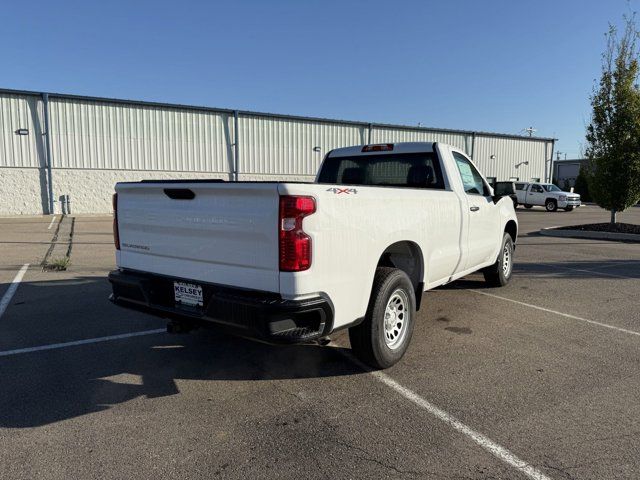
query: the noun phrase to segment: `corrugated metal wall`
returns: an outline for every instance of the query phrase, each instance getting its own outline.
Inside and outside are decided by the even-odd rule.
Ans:
[[[511,178],[518,178],[523,181],[528,181],[535,177],[545,181],[546,163],[551,158],[548,142],[537,140],[538,141],[491,136],[481,134],[476,136],[473,158],[478,168],[488,176],[496,177],[500,180],[507,180]]]
[[[249,174],[290,175],[315,175],[324,155],[333,148],[365,143],[367,142],[367,127],[356,125],[304,121],[273,117],[249,116],[242,115],[239,119],[239,128],[240,152],[239,172]],[[314,147],[319,147],[319,151],[315,152]]]
[[[52,157],[56,168],[129,170],[179,171],[186,172],[228,172],[231,164],[231,121],[228,114],[133,105],[120,103],[111,103],[53,98],[49,101]]]
[[[470,141],[472,136],[467,133],[446,132],[423,130],[414,130],[391,128],[381,128],[377,127],[372,129],[372,136],[371,143],[419,142],[433,142],[431,141],[446,143],[461,149],[471,155],[471,151]]]
[[[235,168],[242,178],[261,179],[285,178],[292,176],[312,179],[325,154],[333,148],[358,144],[415,141],[436,141],[450,144],[467,152],[486,175],[500,180],[545,178],[545,172],[551,175],[552,140],[463,131],[446,130],[266,114],[228,110],[49,94],[50,142],[54,194],[56,189],[55,170],[82,170],[82,174],[113,171],[115,178],[126,178],[125,172],[137,172],[137,176],[153,172],[178,175],[203,174],[232,179]],[[0,167],[45,168],[47,164],[44,132],[43,93],[0,90]],[[15,129],[28,128],[29,135],[15,135]],[[238,131],[236,136],[235,119],[238,114]],[[236,137],[239,157],[236,162]]]
[[[0,94],[0,167],[10,167],[35,168],[44,166],[44,156],[41,125],[42,125],[42,103],[39,97],[26,95]],[[19,129],[28,129],[28,135],[18,135],[14,132]]]

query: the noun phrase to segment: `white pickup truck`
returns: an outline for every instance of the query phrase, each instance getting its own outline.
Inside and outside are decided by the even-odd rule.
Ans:
[[[114,199],[114,229],[117,269],[108,275],[113,289],[111,300],[119,305],[141,309],[170,319],[171,330],[187,330],[203,324],[215,324],[238,334],[277,343],[323,342],[330,333],[347,327],[355,355],[375,368],[386,368],[399,361],[408,347],[423,292],[482,269],[486,281],[493,286],[505,285],[511,277],[518,226],[512,201],[513,184],[497,185],[504,190],[497,195],[463,152],[441,143],[398,143],[337,148],[327,154],[314,183],[234,182],[191,180],[117,183]]]
[[[517,203],[525,206],[525,208],[531,208],[534,206],[544,206],[548,212],[554,212],[559,208],[563,209],[566,211],[571,211],[576,207],[581,206],[581,199],[579,194],[562,191],[560,188],[553,184],[541,183],[525,183],[515,182],[515,188],[517,199]]]

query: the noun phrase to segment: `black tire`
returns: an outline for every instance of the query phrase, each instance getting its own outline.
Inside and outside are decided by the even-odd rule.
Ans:
[[[509,234],[505,232],[497,260],[493,265],[484,269],[483,270],[485,281],[490,287],[501,287],[508,284],[512,275],[513,269],[513,259],[514,247],[513,240]],[[509,266],[505,269],[504,265],[506,261],[509,261]],[[508,249],[508,255],[505,257],[505,249]]]
[[[557,201],[554,199],[547,199],[545,202],[545,207],[548,212],[555,212],[557,209]]]
[[[569,212],[573,210],[575,208],[572,206],[570,206],[563,209],[568,212]]]
[[[524,207],[528,209],[531,209],[532,207],[532,205],[526,205],[525,203]]]
[[[411,340],[416,312],[416,301],[413,286],[407,274],[402,270],[386,267],[378,267],[375,274],[371,296],[364,321],[360,324],[349,329],[349,335],[352,351],[363,362],[376,369],[382,369],[390,367],[399,361],[405,353]],[[399,320],[404,316],[404,322],[396,337],[397,343],[393,344],[393,338],[388,337],[385,327],[385,314],[392,297],[406,302],[403,307],[394,310],[394,319]]]

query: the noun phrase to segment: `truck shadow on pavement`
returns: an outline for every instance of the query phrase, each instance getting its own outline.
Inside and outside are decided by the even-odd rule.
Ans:
[[[207,381],[206,385],[198,388],[204,402],[233,401],[234,386],[227,382],[251,382],[253,391],[266,395],[270,392],[260,382],[288,379],[308,379],[361,374],[365,372],[340,353],[349,349],[311,345],[287,346],[272,346],[224,334],[212,329],[201,329],[185,335],[173,335],[161,333],[5,356],[0,356],[0,428],[27,428],[45,425],[108,409],[116,405],[138,398],[155,398],[179,395],[181,381]],[[0,324],[0,352],[124,333],[162,328],[166,321],[140,313],[127,311],[108,303],[109,285],[103,277],[86,277],[65,281],[22,283]],[[52,331],[51,339],[42,335],[42,329]],[[0,284],[0,294],[8,288]],[[48,304],[44,315],[42,301]]]
[[[640,260],[613,259],[604,261],[543,262],[531,262],[521,263],[515,262],[512,282],[517,281],[518,276],[531,278],[560,279],[582,279],[615,280],[640,279]],[[487,286],[481,274],[476,273],[438,288],[443,290],[454,289],[495,289]]]
[[[27,428],[45,425],[109,409],[114,406],[140,398],[150,399],[180,395],[180,385],[192,381],[199,381],[196,397],[211,402],[233,401],[234,385],[249,381],[253,393],[268,395],[267,382],[274,380],[300,380],[363,374],[363,370],[344,356],[348,349],[337,347],[330,348],[311,345],[289,346],[273,346],[226,335],[212,329],[201,329],[185,335],[154,334],[12,355],[0,356],[0,428]],[[19,349],[163,328],[166,324],[165,320],[113,306],[107,299],[111,288],[104,277],[76,277],[52,273],[51,280],[22,282],[0,321],[0,353]],[[640,278],[640,260],[612,259],[605,261],[586,261],[535,263],[516,263],[514,285],[519,276],[567,279],[623,280]],[[444,289],[487,289],[481,274],[475,274],[439,288]],[[0,284],[0,296],[8,289],[9,284]]]
[[[591,261],[547,262],[514,263],[514,274],[520,274],[530,276],[541,276],[549,278],[570,278],[579,279],[583,278],[592,279],[640,279],[640,260],[618,259],[610,259],[603,261]]]

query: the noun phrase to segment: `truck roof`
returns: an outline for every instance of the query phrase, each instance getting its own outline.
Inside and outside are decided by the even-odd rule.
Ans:
[[[434,142],[400,142],[398,143],[383,143],[366,145],[366,144],[354,146],[339,148],[333,150],[329,153],[328,157],[338,157],[349,156],[397,153],[434,152]],[[392,150],[372,151],[362,151],[366,147],[375,145],[387,146],[386,145],[392,146]]]

